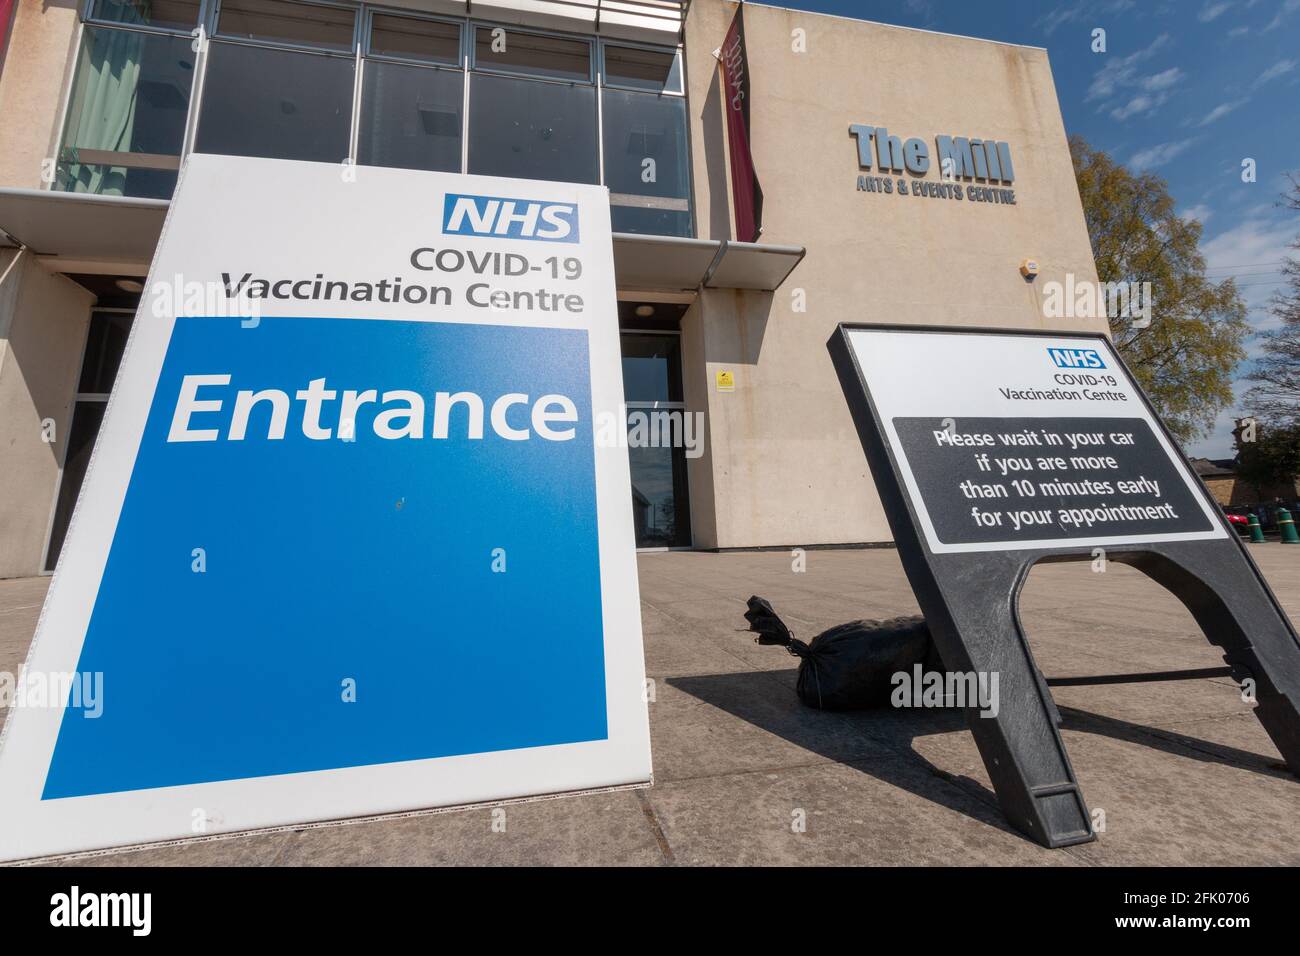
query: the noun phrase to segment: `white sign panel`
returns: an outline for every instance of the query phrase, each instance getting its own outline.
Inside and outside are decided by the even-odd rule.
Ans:
[[[0,741],[0,860],[360,816],[648,782],[651,770],[627,450],[596,436],[619,433],[623,395],[607,192],[600,187],[195,154],[185,166],[24,675],[26,683]]]
[[[1214,508],[1104,338],[849,327],[848,341],[932,553],[1094,546],[1223,538],[1227,533]]]

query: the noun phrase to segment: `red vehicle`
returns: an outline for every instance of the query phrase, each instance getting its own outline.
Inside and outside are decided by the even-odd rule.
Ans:
[[[1239,534],[1249,534],[1249,520],[1246,514],[1230,512],[1225,510],[1225,516],[1227,520]]]

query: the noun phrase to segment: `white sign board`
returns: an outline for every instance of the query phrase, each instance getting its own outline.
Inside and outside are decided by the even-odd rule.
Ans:
[[[929,547],[933,554],[1199,540],[1227,537],[1222,521],[1104,337],[981,332],[975,333],[848,327],[848,341]]]
[[[0,860],[647,782],[651,769],[627,449],[596,436],[623,428],[621,368],[607,191],[599,187],[334,165],[192,155],[185,165],[25,672],[27,687],[0,740]],[[30,691],[40,682],[51,689],[46,707]]]

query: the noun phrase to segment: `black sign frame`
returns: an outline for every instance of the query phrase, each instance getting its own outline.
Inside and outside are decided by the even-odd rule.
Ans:
[[[945,666],[956,671],[999,674],[1000,704],[996,716],[981,717],[978,705],[965,707],[968,722],[1006,818],[1015,827],[1045,847],[1062,847],[1095,840],[1092,820],[1057,727],[1057,711],[1049,689],[1032,656],[1019,615],[1019,595],[1031,569],[1036,563],[1092,560],[1092,546],[1059,546],[957,553],[931,552],[866,379],[854,355],[848,335],[855,330],[1038,337],[1099,345],[1119,363],[1169,446],[1177,445],[1125,363],[1103,334],[978,327],[841,323],[827,344],[908,578]],[[1220,647],[1236,681],[1253,681],[1257,717],[1296,776],[1300,773],[1300,640],[1273,592],[1200,477],[1187,465],[1198,491],[1206,497],[1227,537],[1206,540],[1125,544],[1106,549],[1106,559],[1135,567],[1172,593],[1187,607],[1209,641]]]

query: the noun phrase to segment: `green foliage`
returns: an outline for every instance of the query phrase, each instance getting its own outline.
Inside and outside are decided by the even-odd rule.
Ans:
[[[1202,224],[1180,218],[1163,179],[1150,173],[1135,174],[1075,136],[1069,144],[1100,282],[1151,282],[1152,309],[1150,326],[1136,329],[1129,318],[1111,317],[1110,329],[1114,343],[1174,436],[1185,443],[1207,433],[1221,410],[1233,403],[1232,373],[1246,355],[1242,343],[1249,333],[1245,305],[1231,279],[1216,284],[1205,277],[1205,260],[1199,251]]]
[[[1257,425],[1254,441],[1237,443],[1238,452],[1236,466],[1238,477],[1253,487],[1258,494],[1271,487],[1291,482],[1300,472],[1300,424],[1285,425]]]

